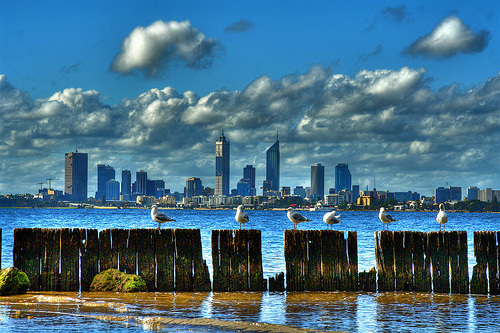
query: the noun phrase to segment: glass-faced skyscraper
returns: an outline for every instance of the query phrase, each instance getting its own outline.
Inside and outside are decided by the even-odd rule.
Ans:
[[[79,153],[77,151],[73,153],[65,153],[65,194],[70,196],[71,200],[78,201],[86,201],[88,197],[87,198],[88,182],[88,153]]]
[[[215,190],[214,195],[230,195],[229,187],[230,175],[230,143],[228,139],[224,136],[223,130],[220,138],[216,142],[216,159],[215,182]]]
[[[280,159],[279,142],[278,135],[276,142],[267,150],[266,155],[266,181],[271,181],[271,191],[279,191],[280,185]]]
[[[319,163],[315,163],[315,164],[311,166],[311,194],[313,198],[313,200],[318,200],[319,196],[319,200],[323,200],[324,196],[324,166],[323,166]]]
[[[121,188],[122,201],[127,201],[131,200],[131,172],[128,170],[122,170],[122,174],[121,179],[122,179]]]
[[[115,177],[115,172],[114,168],[108,165],[98,165],[97,168],[97,191],[95,195],[95,199],[98,200],[102,200],[103,196],[105,196],[106,190],[106,183],[111,180],[116,178]],[[107,197],[106,197],[106,199],[112,199]]]
[[[343,190],[351,191],[351,181],[352,179],[351,174],[348,168],[348,164],[346,163],[339,163],[335,168],[335,187],[336,193],[338,193]]]

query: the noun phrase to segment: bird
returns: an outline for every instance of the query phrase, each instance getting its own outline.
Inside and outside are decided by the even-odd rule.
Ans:
[[[156,222],[158,222],[158,230],[160,229],[161,225],[162,224],[160,223],[176,221],[163,213],[158,211],[158,207],[157,205],[153,205],[151,211],[151,218]]]
[[[305,217],[299,213],[294,211],[295,210],[291,207],[289,207],[287,211],[287,216],[290,221],[294,223],[294,230],[296,230],[297,226],[298,223],[311,221],[313,221]]]
[[[443,203],[440,203],[439,206],[439,212],[436,217],[437,222],[440,223],[440,232],[441,230],[441,225],[443,225],[445,231],[445,224],[446,224],[448,219],[447,215],[445,211],[445,208]]]
[[[383,223],[383,231],[384,229],[384,225],[387,224],[387,231],[388,229],[388,224],[397,220],[393,218],[392,217],[392,216],[385,212],[385,208],[383,207],[381,207],[379,213],[379,218]]]
[[[327,222],[327,230],[329,225],[330,225],[333,230],[333,224],[337,224],[340,223],[340,213],[339,215],[335,215],[336,213],[336,211],[332,211],[325,214],[324,213],[323,220],[326,224]]]
[[[240,223],[240,229],[241,229],[243,224],[248,222],[249,220],[249,218],[247,214],[243,212],[244,206],[242,205],[240,205],[237,207],[237,211],[235,216],[235,220],[239,223]]]

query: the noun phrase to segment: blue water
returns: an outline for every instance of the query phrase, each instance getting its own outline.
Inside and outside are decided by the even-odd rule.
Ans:
[[[24,311],[13,299],[7,304],[0,299],[0,330],[23,331],[26,327],[48,331],[107,331],[116,332],[124,330],[136,332],[152,329],[141,321],[159,318],[153,329],[165,332],[215,332],[223,330],[218,326],[197,326],[197,322],[167,325],[160,318],[214,319],[231,322],[262,323],[290,326],[320,330],[339,330],[355,332],[415,331],[420,332],[439,331],[500,332],[500,297],[483,295],[456,295],[425,293],[280,293],[259,293],[199,293],[195,295],[179,293],[145,293],[132,296],[115,294],[109,295],[90,293],[58,293],[76,300],[65,308],[64,303],[56,302],[42,303],[31,293],[23,297],[19,304],[32,304],[35,314],[32,319],[21,318],[12,319],[12,311]],[[12,266],[13,228],[31,227],[52,228],[96,228],[100,230],[108,228],[156,228],[157,224],[150,219],[149,210],[139,209],[108,210],[94,209],[8,209],[0,209],[0,226],[3,232],[2,243],[2,268]],[[294,227],[286,217],[286,211],[249,211],[250,221],[245,228],[262,230],[263,276],[267,278],[285,270],[283,247],[284,230]],[[235,210],[162,210],[177,221],[162,227],[181,228],[196,228],[201,230],[203,253],[212,277],[210,233],[214,229],[235,229],[240,227],[234,220]],[[335,229],[345,231],[357,231],[359,271],[367,270],[375,266],[374,243],[374,232],[383,229],[376,212],[340,212],[342,221]],[[467,230],[470,276],[475,262],[473,255],[473,231],[500,230],[500,214],[448,213],[449,219],[445,230]],[[439,230],[439,225],[435,220],[436,213],[412,212],[390,212],[398,221],[390,225],[390,230],[431,231]],[[83,305],[96,300],[104,303],[112,301],[127,306],[128,314],[133,313],[136,317],[122,322],[98,317],[104,314],[122,316],[121,312],[94,308],[89,313]],[[322,220],[323,212],[306,212],[301,212],[314,221],[299,225],[299,229],[326,229],[326,224]],[[39,315],[55,310],[56,314]],[[235,328],[226,330],[230,332],[239,330]]]

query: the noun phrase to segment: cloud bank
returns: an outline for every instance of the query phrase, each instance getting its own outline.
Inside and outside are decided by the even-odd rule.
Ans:
[[[208,38],[196,28],[192,27],[189,21],[178,22],[174,21],[166,22],[159,20],[146,27],[137,27],[125,38],[121,46],[121,51],[114,59],[110,66],[110,70],[126,75],[134,73],[136,71],[141,72],[147,76],[157,76],[163,73],[167,68],[171,62],[177,61],[183,63],[188,67],[193,68],[205,68],[211,66],[213,59],[220,53],[221,46],[219,42],[212,38]]]
[[[467,182],[462,186],[499,184],[498,145],[500,133],[500,74],[491,77],[485,82],[473,87],[463,87],[454,83],[435,92],[427,87],[426,69],[404,67],[398,70],[360,70],[354,77],[333,73],[330,68],[314,66],[304,73],[285,76],[278,80],[263,76],[257,78],[241,91],[219,90],[202,97],[191,91],[179,93],[172,87],[150,90],[114,105],[103,105],[98,91],[69,88],[42,99],[32,100],[28,93],[14,87],[4,74],[0,76],[0,153],[2,164],[1,193],[12,191],[10,180],[15,179],[19,187],[36,187],[41,178],[64,178],[64,153],[72,151],[77,143],[79,151],[89,152],[89,168],[92,176],[98,163],[110,164],[117,170],[146,170],[152,179],[164,179],[170,189],[182,191],[187,177],[201,177],[205,186],[214,186],[214,144],[222,128],[231,142],[232,188],[242,176],[242,168],[248,164],[255,164],[259,183],[265,176],[265,150],[274,142],[277,130],[280,136],[282,163],[282,182],[284,186],[308,185],[311,164],[318,162],[326,165],[326,187],[334,186],[333,169],[337,163],[347,162],[353,175],[353,183],[363,187],[376,181],[380,189],[401,190],[415,190],[431,196],[434,187]],[[89,193],[97,180],[91,177]]]
[[[491,37],[490,31],[482,30],[477,33],[473,31],[459,18],[455,16],[448,16],[438,23],[430,33],[418,39],[407,48],[404,53],[414,56],[422,56],[428,58],[449,58],[461,53],[477,53],[483,51],[487,46]]]

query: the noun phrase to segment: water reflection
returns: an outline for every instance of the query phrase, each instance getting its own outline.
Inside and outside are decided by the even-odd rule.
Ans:
[[[60,330],[120,332],[125,324],[129,332],[141,332],[145,330],[154,330],[166,332],[200,331],[213,332],[220,330],[231,332],[250,330],[257,325],[265,325],[265,331],[272,332],[298,327],[300,331],[314,330],[321,331],[372,332],[399,331],[425,332],[432,331],[454,331],[485,332],[500,331],[500,296],[466,295],[401,292],[395,293],[335,292],[243,293],[133,293],[54,293],[34,293],[0,298],[0,330],[23,332],[22,327],[40,331]]]

